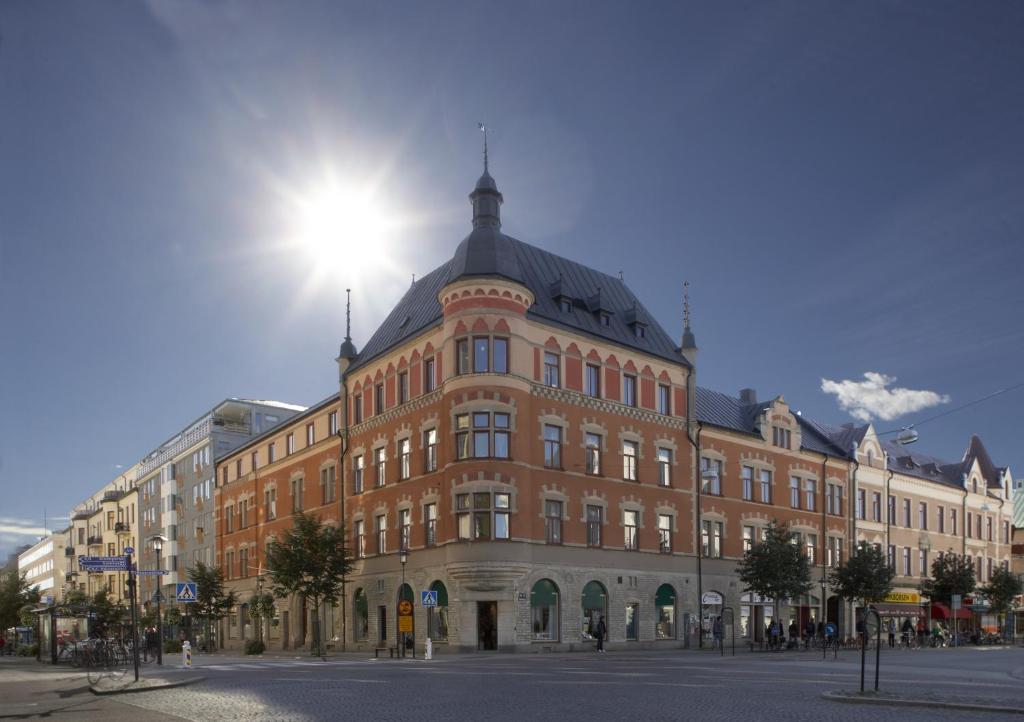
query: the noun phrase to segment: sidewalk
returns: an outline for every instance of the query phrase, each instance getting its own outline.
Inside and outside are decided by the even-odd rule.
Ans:
[[[830,701],[859,704],[951,709],[966,711],[980,711],[1019,714],[1024,715],[1024,707],[1019,696],[1010,697],[1005,695],[987,696],[953,695],[946,694],[938,695],[931,693],[926,697],[920,694],[891,692],[865,692],[839,690],[822,693],[822,698]]]

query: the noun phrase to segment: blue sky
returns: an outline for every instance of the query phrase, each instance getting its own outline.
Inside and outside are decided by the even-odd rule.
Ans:
[[[1023,6],[1011,3],[652,3],[41,2],[14,0],[0,4],[0,425],[0,552],[47,514],[58,516],[221,399],[234,395],[312,404],[336,389],[334,358],[344,327],[343,288],[354,287],[354,340],[361,345],[410,281],[444,261],[469,229],[468,193],[480,172],[478,120],[491,125],[492,171],[505,195],[504,228],[511,235],[626,278],[673,336],[680,328],[682,280],[690,279],[702,384],[731,393],[750,385],[764,398],[781,393],[803,413],[834,424],[853,419],[821,387],[822,379],[859,381],[868,372],[897,378],[892,386],[927,391],[949,401],[875,425],[888,430],[1023,380],[1024,157]],[[329,267],[294,246],[297,203],[330,180],[368,194],[390,221],[386,245],[338,241],[348,257],[382,251],[375,266]],[[1024,474],[1018,390],[922,427],[919,450],[953,460],[961,457],[971,433],[980,433],[996,461]],[[908,397],[885,398],[897,412]]]

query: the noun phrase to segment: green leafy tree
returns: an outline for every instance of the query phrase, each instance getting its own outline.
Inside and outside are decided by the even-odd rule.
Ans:
[[[765,538],[745,552],[742,560],[736,570],[741,581],[750,592],[774,600],[775,620],[779,618],[778,603],[783,598],[794,599],[807,593],[812,586],[810,564],[799,544],[793,543],[793,537],[787,526],[773,521],[766,530]]]
[[[4,576],[0,584],[0,630],[5,630],[20,624],[23,610],[27,607],[31,607],[39,603],[41,596],[38,587],[29,587],[25,575],[19,575],[13,572]]]
[[[319,624],[319,612],[321,604],[336,602],[341,591],[342,581],[351,570],[351,560],[344,543],[344,532],[342,528],[324,524],[316,517],[299,512],[294,515],[294,524],[280,539],[269,544],[266,553],[268,573],[273,585],[273,594],[279,598],[291,595],[297,595],[311,602],[314,610],[312,653],[318,655],[322,654]]]
[[[264,626],[267,620],[273,618],[274,612],[274,599],[273,595],[267,592],[257,592],[252,595],[247,603],[250,617],[257,628],[259,633],[258,640],[262,643],[264,635]]]
[[[863,607],[881,601],[891,592],[894,573],[880,549],[871,545],[860,545],[848,559],[830,572],[829,579],[830,584],[842,598],[859,601]]]
[[[125,621],[126,609],[111,598],[106,589],[102,589],[93,596],[88,608],[92,622],[91,626],[94,636],[101,637],[110,637],[116,634],[120,625]]]
[[[971,594],[975,588],[975,579],[974,566],[971,560],[952,553],[948,553],[933,561],[931,568],[931,578],[923,580],[919,587],[921,594],[931,601],[951,605],[952,596],[958,594],[962,596]]]
[[[225,617],[238,602],[237,595],[233,590],[229,591],[225,590],[223,572],[219,567],[208,566],[201,562],[197,562],[195,566],[187,569],[188,579],[196,584],[196,602],[192,603],[192,615],[201,620],[205,623],[206,632],[204,642],[205,651],[209,651],[210,631],[214,623]]]
[[[1015,598],[1024,592],[1024,584],[1019,577],[1001,566],[993,570],[989,584],[979,587],[978,592],[987,598],[991,612],[999,616],[1001,632],[1005,626],[1005,615],[1012,608]]]

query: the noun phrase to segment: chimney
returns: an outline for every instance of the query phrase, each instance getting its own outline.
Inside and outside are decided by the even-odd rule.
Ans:
[[[748,405],[752,405],[757,403],[757,397],[756,390],[751,388],[744,388],[739,391],[741,404]]]

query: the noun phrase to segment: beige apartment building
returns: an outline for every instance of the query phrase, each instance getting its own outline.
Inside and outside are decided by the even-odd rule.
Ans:
[[[29,586],[38,589],[44,602],[58,603],[63,599],[65,579],[66,557],[65,552],[66,530],[47,535],[18,556],[18,574],[24,576]]]

